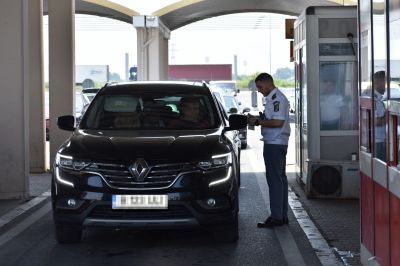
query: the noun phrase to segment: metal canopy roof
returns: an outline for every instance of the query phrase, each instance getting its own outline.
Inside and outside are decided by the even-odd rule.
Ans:
[[[291,15],[299,15],[307,6],[318,5],[336,5],[325,0],[244,0],[204,0],[169,12],[165,14],[159,12],[155,12],[155,15],[159,15],[164,24],[171,30],[173,30],[191,23],[204,19],[221,15],[244,12],[262,12],[277,13]]]
[[[159,16],[163,22],[170,30],[174,30],[178,28],[194,22],[208,18],[226,14],[245,12],[266,12],[293,15],[299,15],[306,7],[316,5],[337,5],[338,0],[181,0],[170,5],[159,9],[151,14],[141,14],[144,15],[150,15]],[[140,15],[140,13],[124,5],[108,0],[75,0],[76,4],[76,13],[96,15],[115,19],[132,24],[132,16]],[[44,0],[44,13],[47,13],[48,0]],[[354,0],[340,0],[345,4]]]

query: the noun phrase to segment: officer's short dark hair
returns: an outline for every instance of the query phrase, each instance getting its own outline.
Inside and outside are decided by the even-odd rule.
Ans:
[[[385,79],[385,71],[378,71],[373,74],[373,78],[376,80],[377,79]]]
[[[256,77],[255,82],[262,81],[269,81],[273,82],[273,79],[271,75],[267,73],[262,73],[260,74]]]

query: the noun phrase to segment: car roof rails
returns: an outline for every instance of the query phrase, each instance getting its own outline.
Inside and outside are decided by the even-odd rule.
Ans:
[[[207,87],[208,89],[208,83],[204,80],[201,81],[203,87]]]
[[[113,85],[118,84],[119,83],[115,81],[110,81],[112,82],[108,82],[102,87],[107,87]]]

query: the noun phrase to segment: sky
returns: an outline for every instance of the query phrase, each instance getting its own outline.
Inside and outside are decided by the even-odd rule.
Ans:
[[[258,72],[275,72],[277,68],[286,67],[293,68],[293,64],[289,59],[289,49],[290,41],[285,39],[284,27],[286,18],[293,18],[285,15],[262,13],[242,13],[238,14],[225,15],[207,19],[187,25],[171,32],[169,43],[169,64],[233,64],[235,54],[237,58],[238,75],[251,74]],[[75,24],[75,65],[109,65],[110,72],[119,74],[121,78],[125,79],[125,54],[129,54],[129,66],[135,66],[137,61],[136,50],[137,45],[135,28],[130,24],[111,19],[87,15],[76,15]],[[48,17],[44,16],[44,40],[45,80],[48,81]]]

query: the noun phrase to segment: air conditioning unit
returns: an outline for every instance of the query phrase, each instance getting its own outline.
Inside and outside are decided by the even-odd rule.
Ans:
[[[324,162],[320,161],[318,162],[309,162],[308,167],[308,175],[305,189],[307,197],[314,198],[359,198],[359,166],[358,161],[331,162],[327,161]]]

